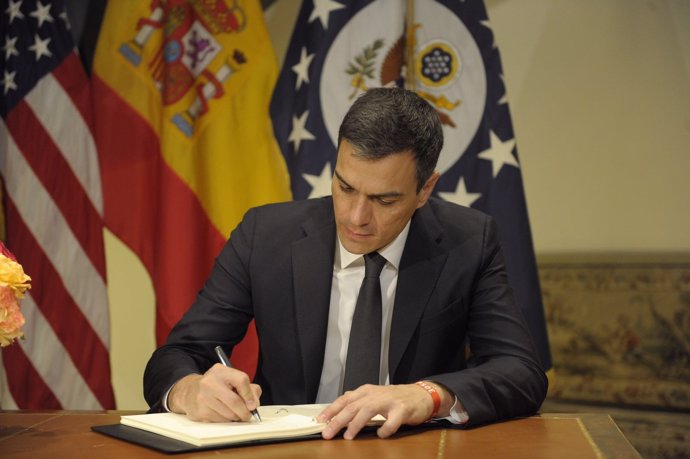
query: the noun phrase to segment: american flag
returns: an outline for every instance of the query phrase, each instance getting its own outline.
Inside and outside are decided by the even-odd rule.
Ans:
[[[2,350],[2,366],[0,370],[0,404],[3,408],[114,409],[114,398],[110,380],[109,353],[109,327],[102,224],[103,205],[98,159],[91,132],[91,99],[88,79],[74,48],[62,1],[9,0],[0,11],[2,24],[0,66],[1,115],[0,132],[0,170],[2,174],[7,243],[32,279],[32,288],[20,304],[26,319],[25,338]]]
[[[437,168],[442,174],[435,191],[438,197],[486,212],[497,220],[510,281],[528,324],[544,369],[552,368],[542,302],[520,168],[507,100],[500,59],[484,4],[482,0],[420,0],[404,2],[397,0],[362,1],[306,0],[302,4],[271,106],[275,134],[288,165],[294,198],[301,199],[329,194],[336,153],[337,131],[343,116],[356,96],[371,87],[395,84],[411,87],[436,107],[444,127],[444,146]]]

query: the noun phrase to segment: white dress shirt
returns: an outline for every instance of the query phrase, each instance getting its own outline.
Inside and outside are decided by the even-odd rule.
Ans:
[[[316,403],[332,403],[342,392],[350,331],[358,294],[365,272],[364,259],[363,254],[354,254],[348,251],[337,237],[334,261],[327,334],[323,365]],[[390,244],[377,252],[387,260],[380,275],[382,295],[382,337],[380,363],[379,384],[386,385],[390,383],[388,363],[388,353],[392,316],[400,262],[410,228],[410,221]],[[468,414],[455,395],[455,401],[450,410],[450,416],[443,418],[455,424],[462,424],[469,420]]]
[[[338,238],[335,251],[327,334],[323,366],[316,403],[329,403],[336,399],[342,392],[350,331],[358,294],[365,272],[364,259],[363,254],[354,254],[347,251]],[[389,384],[388,363],[388,349],[390,334],[390,328],[398,276],[399,264],[409,231],[409,222],[395,239],[378,253],[387,260],[380,275],[382,295],[382,335],[379,384]]]

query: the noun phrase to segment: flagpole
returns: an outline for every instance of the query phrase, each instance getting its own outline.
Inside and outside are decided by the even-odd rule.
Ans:
[[[406,17],[406,25],[405,56],[406,60],[405,81],[405,88],[411,90],[416,90],[416,85],[414,67],[414,49],[416,44],[415,35],[415,0],[407,0]]]

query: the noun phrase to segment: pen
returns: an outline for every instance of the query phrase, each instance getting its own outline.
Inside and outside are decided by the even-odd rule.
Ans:
[[[232,368],[231,362],[221,347],[222,346],[216,346],[215,351],[221,364],[227,367]],[[262,421],[257,409],[251,411],[253,416],[258,422],[262,422]]]

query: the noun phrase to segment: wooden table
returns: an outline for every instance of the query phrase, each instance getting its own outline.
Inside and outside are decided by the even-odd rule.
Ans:
[[[391,439],[382,440],[370,435],[351,441],[339,439],[329,441],[315,440],[255,446],[248,446],[175,455],[174,458],[252,458],[325,457],[330,459],[347,458],[431,458],[435,459],[454,458],[555,458],[559,459],[641,458],[609,416],[601,414],[543,414],[538,416],[504,422],[472,429],[433,429],[400,434]],[[119,458],[144,458],[165,457],[165,454],[90,431],[91,426],[118,423],[120,414],[132,414],[131,412],[43,411],[0,411],[0,457],[8,459],[12,458],[53,459],[76,457]]]

